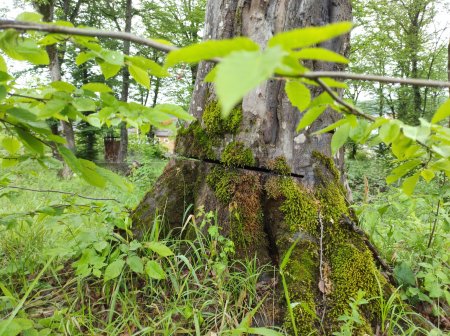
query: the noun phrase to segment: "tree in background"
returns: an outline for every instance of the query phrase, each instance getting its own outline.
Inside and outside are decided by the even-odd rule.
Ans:
[[[441,1],[435,0],[376,1],[371,0],[354,1],[354,14],[357,25],[365,27],[363,31],[356,30],[353,37],[352,50],[350,57],[353,71],[358,72],[368,72],[384,76],[391,76],[421,78],[445,80],[446,43],[443,39],[445,28],[433,26],[438,12],[438,8],[446,9]],[[383,83],[365,84],[357,83],[357,87],[353,87],[351,96],[357,99],[361,89],[371,95],[377,104],[366,104],[374,114],[381,115],[388,114],[410,124],[417,125],[420,118],[428,119],[442,101],[442,91],[414,86],[399,85],[395,87],[387,86]]]

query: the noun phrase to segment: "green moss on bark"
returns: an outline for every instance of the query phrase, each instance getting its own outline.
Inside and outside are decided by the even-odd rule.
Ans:
[[[230,114],[227,118],[223,118],[221,112],[221,108],[217,100],[213,100],[207,104],[205,108],[202,116],[203,122],[206,132],[212,135],[218,136],[226,134],[236,134],[242,121],[243,116],[242,113],[242,109],[240,106],[236,107],[232,110]]]
[[[252,152],[250,148],[245,147],[245,145],[241,142],[233,141],[227,145],[222,153],[221,162],[230,167],[237,167],[254,166],[255,160]]]
[[[193,157],[201,159],[207,158],[210,159],[214,159],[213,144],[213,140],[204,129],[203,129],[198,121],[195,121],[186,128],[182,128],[178,131],[177,138],[176,150],[178,154],[185,155],[189,157]]]

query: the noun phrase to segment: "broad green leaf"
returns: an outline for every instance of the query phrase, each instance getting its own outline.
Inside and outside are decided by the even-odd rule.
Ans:
[[[0,55],[0,71],[3,72],[7,73],[7,65],[2,55]]]
[[[102,93],[102,92],[106,93],[107,92],[112,92],[112,89],[108,86],[106,84],[93,82],[92,83],[88,83],[82,86],[81,89],[85,90],[89,90],[89,91]]]
[[[117,278],[121,273],[124,266],[125,262],[124,260],[115,260],[105,268],[104,279],[105,282],[109,280]]]
[[[308,71],[308,69],[301,64],[298,60],[297,58],[291,56],[291,55],[287,55],[283,57],[283,60],[280,66],[275,69],[275,73],[282,76],[296,76],[300,74],[302,74]],[[300,78],[297,80],[301,82]]]
[[[394,269],[394,274],[395,278],[399,281],[400,284],[405,285],[414,286],[416,285],[416,281],[415,276],[409,264],[405,262],[403,262],[399,265],[397,265]]]
[[[380,138],[384,143],[388,145],[394,141],[397,138],[400,133],[400,128],[399,124],[395,121],[390,121],[382,125],[379,131],[379,136]]]
[[[81,65],[90,60],[94,58],[96,58],[95,57],[94,53],[90,52],[82,52],[78,54],[75,60],[76,65]]]
[[[43,49],[34,41],[28,38],[24,38],[20,36],[18,32],[14,30],[6,30],[0,33],[0,48],[10,57],[17,60],[26,60],[36,65],[45,65],[49,64],[49,58],[47,52]]]
[[[349,60],[343,56],[330,50],[322,48],[305,48],[301,50],[293,53],[293,56],[299,59],[318,60],[322,61],[339,63],[348,64]]]
[[[134,186],[133,184],[126,180],[123,176],[119,175],[112,171],[108,169],[102,168],[96,165],[95,169],[96,173],[102,177],[107,181],[113,185],[119,188],[123,191],[126,192],[130,192],[133,190]]]
[[[437,123],[442,120],[447,118],[450,117],[450,99],[449,99],[442,105],[439,108],[434,115],[432,119],[432,123]]]
[[[268,43],[269,48],[277,45],[281,46],[286,50],[302,48],[312,46],[349,32],[352,27],[352,23],[348,22],[341,22],[319,27],[312,27],[302,28],[286,32],[280,33],[271,38]]]
[[[148,242],[144,244],[145,247],[151,250],[159,255],[163,257],[167,257],[173,255],[173,253],[170,248],[169,248],[165,245],[159,242]]]
[[[92,100],[92,99],[81,97],[77,98],[75,98],[72,103],[72,104],[78,111],[83,112],[87,112],[94,111],[96,110],[96,106],[95,101]]]
[[[337,129],[333,135],[331,142],[331,148],[333,155],[337,153],[337,152],[346,142],[349,136],[351,124],[347,123],[345,124],[344,124],[338,128]]]
[[[16,138],[12,137],[5,137],[4,139],[3,137],[1,144],[4,149],[5,149],[12,155],[16,154],[20,148],[20,143]]]
[[[434,171],[430,169],[426,169],[421,172],[421,175],[427,183],[431,182],[434,179],[435,175]]]
[[[402,164],[394,169],[392,171],[388,177],[387,176],[386,181],[389,185],[390,184],[396,181],[410,172],[422,163],[420,159],[414,159],[416,160],[411,160],[407,162]]]
[[[434,146],[433,144],[432,149],[433,151],[443,157],[446,158],[450,157],[450,146],[441,145],[439,146]]]
[[[323,78],[321,79],[323,83],[332,88],[340,88],[347,89],[348,87],[349,86],[345,83],[335,80],[331,78]]]
[[[136,273],[141,274],[144,272],[144,265],[141,258],[135,255],[128,257],[126,262],[132,271]]]
[[[327,108],[326,106],[317,106],[308,110],[302,117],[297,127],[297,132],[298,132],[306,127],[311,125]]]
[[[149,71],[149,73],[155,76],[160,77],[167,77],[170,75],[167,71],[167,70],[157,63],[152,60],[146,58],[141,56],[126,56],[126,59],[133,64],[138,67]]]
[[[102,59],[106,62],[112,65],[123,66],[124,64],[124,54],[118,51],[103,49],[99,54]]]
[[[327,92],[322,92],[322,93],[313,99],[309,106],[309,108],[311,108],[317,106],[326,105],[330,105],[334,103],[334,100],[332,96]]]
[[[102,74],[104,75],[105,79],[108,79],[115,76],[120,71],[121,67],[122,66],[111,64],[102,60],[101,59],[98,63],[101,69]]]
[[[171,115],[179,119],[189,121],[195,120],[195,118],[187,112],[181,107],[177,105],[171,104],[159,104],[155,106],[154,110],[163,112],[164,113]]]
[[[12,108],[7,110],[7,115],[12,117],[17,120],[26,123],[28,123],[36,121],[37,119],[36,115],[27,110],[23,108]]]
[[[34,326],[33,321],[28,319],[22,318],[15,318],[10,321],[7,319],[0,321],[0,330],[4,329],[4,332],[2,332],[2,336],[15,336],[21,334],[21,333],[30,329]]]
[[[130,74],[136,81],[138,83],[149,89],[150,87],[150,79],[149,75],[147,71],[141,68],[131,64],[131,65],[127,66]]]
[[[56,90],[65,92],[70,93],[74,92],[76,89],[77,88],[73,85],[69,83],[62,81],[57,81],[50,83],[50,87],[51,86],[56,89]]]
[[[409,196],[411,196],[413,193],[419,179],[420,175],[419,173],[418,173],[405,179],[402,185],[402,189],[405,194]]]
[[[259,50],[259,45],[245,37],[239,37],[229,40],[209,40],[170,52],[167,57],[166,62],[166,67],[171,67],[179,63],[194,63],[215,58],[224,57],[236,51],[255,51]]]
[[[304,111],[308,107],[311,102],[311,94],[309,89],[305,85],[298,81],[288,81],[286,84],[285,90],[290,101],[292,105],[298,108],[300,112]]]
[[[1,85],[0,86],[0,101],[6,98],[7,94],[7,90],[6,90],[5,86]]]
[[[151,260],[147,262],[145,266],[145,271],[147,275],[151,278],[159,280],[162,280],[166,278],[166,275],[163,269],[162,268],[156,261]]]
[[[106,180],[102,174],[100,172],[101,168],[97,166],[93,162],[86,160],[82,159],[78,159],[79,164],[80,163],[82,178],[87,182],[92,185],[102,188],[106,186]]]
[[[403,133],[406,137],[412,140],[417,141],[426,142],[431,132],[431,131],[430,127],[424,126],[423,125],[419,126],[413,126],[403,125],[402,127]]]
[[[22,21],[33,22],[37,23],[41,22],[43,17],[41,14],[34,12],[24,12],[20,14],[16,17],[17,22],[18,21]]]
[[[215,81],[216,91],[222,107],[222,116],[227,117],[236,104],[251,90],[255,88],[260,84],[271,76],[276,68],[280,65],[285,54],[279,47],[266,49],[264,52],[251,52],[245,51],[235,52],[229,56],[223,59],[221,63],[217,65],[217,72]]]
[[[53,116],[58,113],[62,111],[66,106],[67,102],[63,100],[57,99],[51,99],[53,100],[48,101],[42,108],[38,115],[39,119],[46,119]]]
[[[44,155],[45,149],[44,144],[40,141],[33,135],[27,130],[21,128],[15,127],[15,130],[22,142],[24,146],[30,150],[31,151],[36,153],[40,155]]]
[[[352,115],[349,115],[345,118],[343,118],[321,130],[314,132],[313,135],[317,135],[327,133],[349,122],[348,118],[350,117],[354,117],[356,120],[356,117]]]

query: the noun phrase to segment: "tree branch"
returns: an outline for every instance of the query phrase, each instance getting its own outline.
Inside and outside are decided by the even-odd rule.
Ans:
[[[9,185],[4,188],[16,189],[19,190],[35,192],[42,193],[55,193],[59,194],[68,195],[84,199],[98,201],[113,201],[119,203],[120,203],[120,201],[116,199],[110,198],[96,198],[82,195],[70,192],[62,191],[58,190],[44,189],[36,189],[17,186],[11,186]]]
[[[144,38],[135,35],[131,33],[106,31],[102,30],[66,27],[49,24],[45,24],[11,20],[0,20],[0,30],[9,29],[13,29],[25,31],[29,30],[45,32],[83,36],[99,37],[112,38],[124,41],[128,41],[150,47],[167,53],[179,49],[172,45],[164,44],[152,39]],[[442,88],[450,88],[450,82],[442,81],[419,79],[401,78],[359,74],[335,71],[318,71],[316,72],[308,72],[300,75],[292,76],[292,78],[304,78],[314,80],[318,78],[329,78],[355,80],[376,82],[394,84],[403,84],[417,86],[424,86]],[[212,62],[219,62],[219,59],[213,59]]]

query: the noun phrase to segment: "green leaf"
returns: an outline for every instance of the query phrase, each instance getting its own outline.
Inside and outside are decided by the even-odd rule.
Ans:
[[[77,65],[79,66],[92,59],[95,58],[95,57],[94,53],[90,52],[82,52],[78,54],[75,60],[76,64]]]
[[[406,195],[411,196],[413,193],[419,179],[420,175],[419,173],[418,173],[405,179],[401,187],[403,191]]]
[[[16,17],[17,22],[18,21],[22,21],[33,22],[37,23],[41,22],[43,17],[41,14],[34,12],[24,12],[20,14]]]
[[[147,71],[141,68],[131,64],[131,65],[127,66],[130,74],[136,81],[138,83],[149,89],[150,87],[150,79],[149,75]]]
[[[0,71],[3,72],[7,73],[7,65],[2,55],[0,55]]]
[[[308,47],[326,41],[343,34],[348,33],[352,27],[352,22],[341,22],[319,27],[312,27],[302,28],[278,34],[271,38],[268,43],[269,48],[277,45],[281,46],[286,50]]]
[[[108,86],[106,84],[93,82],[92,83],[88,83],[82,86],[81,89],[86,90],[88,90],[94,92],[106,93],[107,92],[112,92],[112,89]]]
[[[316,60],[322,61],[339,63],[348,64],[349,60],[343,56],[330,50],[322,48],[306,48],[291,54],[295,57],[299,59]]]
[[[136,273],[141,274],[144,272],[144,265],[141,258],[135,255],[134,255],[127,258],[127,263],[131,270]]]
[[[156,261],[151,260],[147,262],[145,266],[145,271],[147,275],[151,278],[159,280],[162,280],[166,278],[166,275],[163,269],[162,268]]]
[[[95,101],[92,100],[92,99],[81,97],[77,98],[75,98],[72,103],[72,104],[78,111],[83,112],[87,112],[94,111],[96,110],[96,106]]]
[[[434,179],[435,175],[434,171],[430,169],[426,169],[421,172],[421,175],[427,183],[431,182]]]
[[[400,282],[398,283],[411,286],[416,286],[416,281],[415,276],[409,264],[405,262],[403,262],[399,265],[397,265],[394,269],[394,274],[395,278]]]
[[[17,120],[21,122],[28,123],[36,121],[37,119],[36,115],[27,110],[23,108],[12,108],[7,110],[7,115],[12,117]]]
[[[221,103],[223,116],[227,117],[236,104],[251,90],[255,88],[260,84],[271,76],[276,68],[280,65],[285,54],[279,47],[275,48],[270,48],[262,52],[250,52],[244,51],[236,52],[225,58],[221,63],[217,65],[217,72],[215,82],[217,94]]]
[[[108,63],[101,60],[102,61],[98,61],[98,63],[101,69],[102,74],[104,75],[105,79],[108,79],[115,76],[120,71],[121,67],[121,66]]]
[[[5,86],[1,85],[0,86],[0,101],[6,98],[7,94],[7,90],[6,90]]]
[[[258,51],[260,46],[248,38],[244,37],[238,37],[230,40],[209,40],[170,52],[167,57],[166,62],[166,67],[171,67],[179,63],[194,63],[215,58],[224,57],[236,51]]]
[[[306,127],[311,125],[327,108],[327,106],[317,106],[310,109],[303,115],[297,127],[297,132],[298,132]]]
[[[14,30],[6,30],[0,33],[0,48],[10,57],[17,60],[26,60],[36,65],[45,65],[49,64],[49,58],[47,52],[43,49],[34,41],[28,38],[24,38],[20,36],[18,32]]]
[[[94,186],[100,187],[102,188],[106,186],[106,180],[100,172],[102,168],[101,168],[97,166],[93,162],[86,160],[82,159],[78,159],[79,164],[80,163],[82,178],[90,184]]]
[[[432,123],[437,123],[442,120],[448,118],[446,117],[450,117],[450,99],[449,99],[442,105],[439,108],[434,115],[432,119]]]
[[[393,169],[391,173],[386,179],[387,184],[390,184],[396,181],[410,172],[422,163],[420,159],[414,159],[416,160],[411,160],[407,162],[400,165],[394,169]]]
[[[123,66],[124,64],[124,54],[118,51],[103,49],[99,54],[102,59],[106,62],[112,65]]]
[[[45,149],[44,148],[44,144],[40,141],[27,130],[22,129],[15,126],[15,130],[22,142],[24,146],[30,150],[31,151],[43,156],[44,154]]]
[[[149,71],[149,73],[155,76],[160,77],[167,77],[170,75],[167,71],[167,70],[157,63],[151,60],[141,56],[126,56],[126,59],[134,65],[141,68]]]
[[[400,127],[397,121],[390,121],[382,125],[379,131],[379,136],[382,141],[386,144],[388,145],[394,141],[398,136],[400,133]]]
[[[187,112],[181,107],[177,105],[171,104],[159,104],[154,107],[154,110],[162,112],[173,116],[179,119],[189,121],[195,120],[195,118]]]
[[[46,119],[53,116],[58,113],[62,111],[66,106],[67,102],[63,100],[57,99],[51,99],[53,100],[48,101],[42,108],[38,115],[39,119]]]
[[[337,152],[346,142],[349,136],[350,131],[350,127],[351,127],[349,123],[346,123],[338,128],[333,135],[331,143],[331,148],[333,155],[337,153]]]
[[[3,138],[1,143],[3,148],[5,149],[12,155],[16,154],[20,148],[20,143],[16,138],[12,137],[6,137],[4,138]]]
[[[124,260],[115,260],[110,264],[106,267],[104,275],[104,282],[117,278],[121,273],[124,266],[125,262]]]
[[[113,185],[119,188],[123,191],[126,192],[130,192],[134,189],[134,185],[121,176],[108,169],[102,168],[98,166],[95,166],[95,172],[102,177],[107,181]]]
[[[57,81],[50,83],[50,87],[51,86],[57,90],[60,91],[70,93],[74,92],[76,89],[77,88],[73,85],[69,83],[62,81]]]
[[[28,319],[22,318],[15,318],[10,321],[7,319],[0,321],[0,330],[4,330],[5,332],[0,335],[4,336],[15,336],[33,327],[33,321]]]
[[[300,112],[304,111],[308,107],[311,102],[311,94],[309,89],[302,83],[298,81],[288,81],[286,85],[285,90],[290,101],[292,105],[298,108]]]
[[[402,127],[403,133],[406,137],[412,140],[417,141],[426,142],[431,132],[431,128],[430,127],[421,125],[422,126],[413,126],[403,125]]]
[[[148,242],[144,244],[145,247],[151,250],[159,255],[163,257],[167,257],[173,255],[173,253],[170,248],[169,248],[165,245],[159,242]]]

